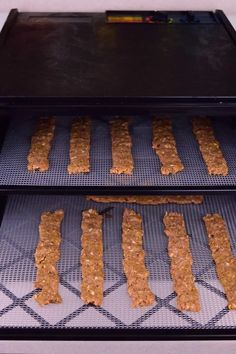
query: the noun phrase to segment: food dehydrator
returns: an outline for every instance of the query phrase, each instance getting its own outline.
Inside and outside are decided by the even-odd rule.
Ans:
[[[228,309],[225,294],[216,274],[202,218],[208,213],[220,213],[226,222],[230,237],[232,252],[236,257],[236,144],[235,140],[236,124],[236,33],[223,12],[157,11],[108,11],[104,13],[22,13],[12,9],[0,35],[0,112],[1,116],[0,193],[0,214],[1,218],[0,237],[0,339],[114,340],[236,339],[236,312]],[[38,229],[41,212],[63,209],[65,213],[61,231],[62,236],[61,257],[58,263],[62,304],[51,304],[41,308],[32,297],[38,292],[34,287],[35,273],[34,254],[38,241]],[[164,233],[163,218],[166,212],[179,212],[183,214],[189,238],[193,261],[193,271],[201,299],[200,313],[182,312],[176,308],[176,298],[170,274],[170,262],[167,250],[167,238]],[[126,206],[141,214],[143,219],[145,260],[150,273],[149,282],[155,297],[155,303],[151,307],[132,309],[122,265],[121,232],[122,213]],[[84,304],[80,297],[81,270],[80,265],[82,211],[91,208],[103,213],[104,263],[105,274],[104,299],[101,308]],[[152,117],[167,117],[171,119],[178,152],[184,165],[184,170],[175,175],[163,176],[160,171],[160,163],[152,148]],[[209,117],[229,169],[228,176],[213,176],[208,173],[192,130],[191,120],[197,117]],[[92,168],[88,174],[68,175],[70,127],[74,117],[91,116],[92,124],[90,162]],[[42,116],[54,116],[56,120],[55,136],[49,158],[51,166],[47,172],[28,172],[27,167],[27,155],[37,119]],[[129,117],[134,169],[133,175],[110,175],[112,160],[109,121],[123,116]],[[199,194],[204,196],[204,203],[197,205],[164,204],[160,205],[140,205],[132,203],[98,203],[85,197],[91,195],[132,195]]]

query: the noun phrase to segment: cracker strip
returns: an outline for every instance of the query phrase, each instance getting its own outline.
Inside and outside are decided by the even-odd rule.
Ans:
[[[31,141],[31,145],[29,153],[27,159],[28,163],[27,167],[29,171],[37,171],[44,172],[49,169],[49,161],[48,157],[51,149],[52,141],[54,136],[55,124],[55,118],[40,118],[38,122],[36,130],[33,135]]]
[[[233,255],[231,249],[230,241],[228,231],[224,220],[221,215],[217,214],[208,214],[203,217],[205,224],[208,236],[209,244],[214,262],[215,262],[217,275],[224,289],[228,303],[228,308],[231,309],[236,310],[236,260]]]
[[[155,205],[172,203],[179,204],[201,204],[203,201],[203,196],[197,195],[163,195],[159,196],[153,195],[148,196],[140,195],[136,195],[130,196],[126,195],[118,196],[105,196],[89,195],[91,196],[87,196],[87,200],[91,200],[96,202],[105,203],[134,203],[144,205]]]
[[[110,122],[111,135],[112,143],[112,160],[113,162],[111,170],[110,168],[110,173],[115,174],[123,174],[132,175],[134,166],[132,154],[131,150],[132,146],[132,142],[131,137],[129,133],[129,124],[128,119],[117,119]]]
[[[199,294],[197,289],[195,285],[194,278],[192,271],[192,256],[190,250],[189,242],[189,238],[186,231],[183,215],[178,213],[166,213],[163,220],[165,227],[164,231],[168,239],[168,253],[171,260],[171,274],[174,285],[174,289],[177,295],[177,306],[179,310],[184,311],[191,311],[196,312],[200,311],[200,303]]]
[[[221,150],[220,145],[218,141],[214,136],[214,132],[211,121],[205,118],[197,118],[193,120],[193,131],[197,139],[202,156],[207,168],[209,175],[221,175],[226,176],[228,173],[228,167]]]
[[[160,160],[161,164],[161,173],[164,175],[175,174],[183,170],[184,167],[178,154],[176,146],[176,142],[174,137],[171,123],[171,119],[153,119],[153,137],[152,146]]]
[[[60,249],[61,237],[60,228],[62,221],[64,217],[64,211],[60,209],[53,212],[46,212],[42,213],[39,228],[39,242],[35,254],[35,264],[37,268],[37,272],[36,276],[35,287],[42,290],[34,296],[35,300],[41,305],[46,305],[50,303],[61,303],[62,301],[61,297],[58,291],[59,285],[59,276],[56,264],[59,259],[60,255]]]
[[[85,117],[83,118],[79,118],[75,120],[72,124],[70,139],[70,162],[67,168],[69,174],[73,174],[86,173],[90,171],[90,150],[91,128],[91,121],[89,117]]]
[[[82,227],[82,235],[81,239],[82,247],[81,255],[80,259],[82,272],[81,295],[81,299],[87,304],[93,304],[97,306],[101,306],[103,299],[104,270],[103,261],[103,250],[102,227],[102,223],[103,219],[101,215],[99,215],[97,211],[93,209],[88,209],[90,210],[83,211],[81,229]]]
[[[140,214],[136,213],[130,209],[125,209],[123,214],[122,231],[122,246],[124,258],[123,261],[124,271],[127,279],[129,296],[131,297],[132,303],[132,307],[142,307],[151,305],[154,303],[155,297],[150,288],[148,284],[148,279],[149,273],[145,265],[145,253],[143,249],[143,238],[142,219]]]

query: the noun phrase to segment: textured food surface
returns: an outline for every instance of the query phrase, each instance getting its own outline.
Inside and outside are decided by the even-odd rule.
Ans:
[[[36,249],[35,256],[35,264],[37,268],[37,272],[35,284],[35,287],[41,289],[39,293],[34,296],[35,300],[41,305],[46,305],[50,303],[60,303],[62,300],[58,290],[59,284],[59,276],[56,264],[60,257],[60,250],[61,236],[60,229],[61,223],[64,217],[64,210],[57,210],[54,212],[46,212],[42,213],[41,217],[41,221],[39,227],[39,242]]]
[[[90,171],[90,147],[91,125],[91,121],[89,117],[82,117],[75,120],[72,124],[70,139],[70,162],[67,169],[69,174],[86,173]]]
[[[60,195],[12,194],[8,196],[0,228],[0,299],[1,303],[0,328],[13,328],[20,327],[26,330],[30,327],[42,329],[61,329],[74,328],[75,331],[84,328],[91,330],[112,328],[125,330],[156,329],[168,333],[168,329],[177,330],[183,329],[220,331],[221,328],[235,330],[236,312],[228,309],[224,290],[217,276],[215,266],[208,243],[208,237],[202,218],[207,214],[219,213],[225,220],[231,241],[232,252],[236,257],[236,196],[233,194],[205,195],[203,204],[172,204],[148,205],[121,203],[106,204],[94,202],[80,195]],[[65,216],[61,225],[62,242],[60,248],[61,254],[57,265],[60,279],[59,290],[63,302],[56,305],[41,306],[32,298],[38,291],[31,288],[36,276],[34,255],[38,242],[38,230],[41,214],[46,211],[53,211],[63,208]],[[168,255],[168,238],[164,235],[163,218],[166,212],[177,212],[183,215],[189,238],[191,252],[193,259],[193,272],[201,300],[201,310],[197,312],[183,312],[177,309],[177,297],[174,291],[170,271],[170,259]],[[127,282],[123,266],[122,235],[122,224],[124,208],[129,208],[142,216],[143,240],[143,249],[145,253],[145,263],[149,272],[148,283],[156,297],[152,306],[131,308],[131,300],[127,290]],[[100,307],[85,304],[81,299],[80,287],[81,283],[81,268],[80,261],[82,228],[81,230],[82,212],[93,208],[103,215],[103,240],[104,284],[103,301]]]
[[[110,196],[102,196],[91,195],[87,196],[87,200],[92,200],[96,202],[107,203],[134,203],[144,205],[153,205],[173,203],[176,204],[201,204],[203,201],[203,196],[197,195],[163,195],[159,196],[155,195],[132,195]]]
[[[81,299],[87,304],[92,304],[98,306],[102,306],[103,296],[104,273],[103,258],[103,250],[102,227],[102,216],[94,209],[88,209],[90,210],[83,211],[82,222],[81,226],[82,230],[81,244],[82,248],[80,260],[81,264],[82,277],[81,290]]]
[[[185,168],[182,172],[169,175],[161,175],[161,162],[152,148],[152,119],[148,117],[133,117],[129,132],[132,139],[132,154],[135,166],[132,175],[109,173],[112,166],[112,158],[110,122],[110,117],[91,118],[90,173],[68,174],[70,138],[71,127],[75,117],[56,117],[56,128],[54,134],[53,142],[49,157],[50,167],[46,173],[30,173],[27,169],[27,158],[30,147],[30,141],[35,129],[35,118],[22,116],[19,125],[19,117],[14,118],[9,121],[9,127],[4,140],[0,156],[0,186],[53,186],[100,187],[122,186],[143,187],[155,186],[155,188],[189,186],[202,191],[202,186],[213,187],[229,186],[236,185],[236,161],[235,157],[236,145],[236,120],[229,117],[222,119],[212,119],[214,130],[229,168],[228,176],[216,175],[209,175],[198,145],[192,130],[192,121],[187,117],[178,117],[172,120],[173,133],[175,137],[178,153]],[[126,194],[131,192],[122,191]]]
[[[171,260],[171,273],[174,285],[174,289],[177,295],[177,305],[180,311],[191,311],[196,312],[200,311],[200,300],[199,293],[195,285],[194,278],[192,271],[192,266],[193,262],[189,244],[189,237],[188,237],[184,221],[183,215],[178,213],[166,213],[163,220],[165,228],[165,233],[168,238],[168,253]]]
[[[226,176],[228,173],[228,167],[225,159],[222,153],[219,141],[215,138],[214,131],[212,124],[210,119],[202,118],[197,118],[193,120],[193,131],[199,144],[199,148],[208,170],[209,175],[221,175]]]
[[[170,119],[153,119],[153,137],[152,146],[160,160],[161,164],[161,173],[164,175],[175,174],[181,171],[185,168],[184,167],[180,158],[177,151],[175,138],[173,134],[172,124]]]
[[[143,236],[142,219],[141,215],[135,212],[134,210],[125,208],[123,216],[122,229],[122,247],[124,256],[123,265],[125,274],[127,279],[128,291],[132,301],[132,307],[140,307],[149,306],[153,304],[155,300],[155,297],[149,286],[148,281],[149,273],[145,265],[145,253],[143,249]]]
[[[131,148],[132,148],[132,142],[131,137],[129,131],[129,120],[125,118],[121,119],[117,119],[110,122],[111,135],[112,143],[112,168],[110,169],[110,173],[119,174],[123,174],[132,175],[134,166]]]
[[[55,118],[40,118],[38,122],[36,130],[33,135],[31,141],[31,145],[29,153],[27,158],[28,162],[28,171],[37,171],[44,172],[49,169],[49,162],[48,158],[51,147],[52,141],[54,136],[55,124]]]
[[[236,310],[236,259],[232,253],[230,241],[228,231],[224,220],[220,214],[208,214],[203,217],[205,224],[208,236],[209,244],[214,262],[215,262],[217,274],[219,279],[223,286],[228,302],[228,308],[231,309]]]

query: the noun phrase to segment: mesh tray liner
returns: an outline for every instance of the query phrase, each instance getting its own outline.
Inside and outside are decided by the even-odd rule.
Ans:
[[[106,327],[131,328],[236,328],[236,311],[229,312],[226,307],[227,303],[221,285],[217,279],[207,242],[207,237],[201,217],[210,212],[220,212],[227,222],[231,238],[231,243],[235,254],[235,242],[236,220],[235,216],[236,200],[234,196],[206,196],[203,205],[196,206],[192,205],[180,206],[176,205],[142,206],[131,204],[127,205],[143,215],[144,233],[144,246],[146,253],[146,263],[150,272],[150,285],[156,296],[156,301],[154,305],[144,309],[132,309],[122,268],[121,233],[121,225],[123,208],[128,204],[110,204],[115,207],[104,220],[104,239],[105,285],[104,300],[101,308],[84,305],[79,296],[80,272],[79,264],[81,231],[80,227],[82,210],[93,207],[100,211],[108,205],[87,201],[83,196],[9,196],[0,231],[0,327],[39,327],[44,328],[85,327],[102,328]],[[41,213],[46,210],[54,210],[62,207],[65,211],[65,217],[62,226],[63,239],[59,267],[61,283],[60,292],[63,298],[63,304],[40,307],[32,298],[34,293],[33,282],[35,278],[35,271],[33,254],[38,241],[38,226]],[[190,236],[191,249],[194,263],[193,267],[197,286],[200,290],[202,311],[198,313],[181,312],[176,309],[176,299],[169,273],[169,261],[167,253],[167,239],[163,232],[162,218],[166,211],[176,211],[184,214],[187,230]]]
[[[152,140],[151,118],[141,117],[134,119],[130,129],[133,143],[133,153],[135,168],[133,175],[129,176],[122,175],[116,176],[109,173],[112,164],[111,149],[111,139],[106,117],[93,120],[91,147],[91,172],[87,174],[74,175],[68,176],[67,167],[69,160],[69,140],[72,117],[58,117],[57,122],[54,141],[50,155],[50,168],[48,172],[44,173],[37,172],[33,173],[27,171],[27,156],[29,151],[31,138],[35,128],[35,118],[20,118],[18,117],[12,120],[3,146],[0,158],[0,185],[74,186],[198,186],[224,186],[236,184],[236,164],[235,153],[236,149],[235,132],[235,123],[230,119],[214,119],[215,133],[221,144],[222,150],[229,167],[229,176],[209,176],[192,131],[191,122],[188,118],[176,118],[173,122],[174,134],[176,138],[178,151],[186,170],[173,176],[163,176],[160,172],[160,163],[151,146]]]

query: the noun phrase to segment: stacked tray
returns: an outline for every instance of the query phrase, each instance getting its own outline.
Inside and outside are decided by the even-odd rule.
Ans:
[[[235,328],[236,312],[227,310],[227,302],[222,287],[217,279],[214,266],[208,245],[207,236],[202,217],[208,213],[220,213],[225,220],[229,230],[232,249],[235,256],[236,241],[235,237],[236,223],[235,213],[236,207],[236,200],[234,196],[206,196],[202,205],[178,205],[170,204],[154,206],[145,206],[124,203],[118,204],[113,203],[109,204],[91,202],[80,196],[9,196],[0,230],[1,248],[1,264],[0,268],[1,284],[0,300],[2,305],[0,327],[77,328],[131,328],[136,329],[147,328],[160,329],[181,328],[202,329]],[[33,284],[35,277],[35,269],[33,256],[38,240],[38,228],[41,213],[48,210],[52,211],[61,208],[65,211],[65,216],[62,226],[61,258],[58,264],[61,284],[59,289],[63,300],[62,304],[40,307],[33,298],[35,292]],[[201,311],[197,313],[179,311],[176,307],[176,298],[169,272],[170,266],[167,250],[167,238],[164,233],[163,218],[166,211],[179,212],[183,214],[190,239],[190,246],[193,257],[193,270],[201,299]],[[104,237],[105,290],[103,303],[100,308],[84,304],[80,298],[81,276],[79,262],[81,247],[80,241],[81,235],[81,215],[83,210],[90,208],[100,211],[109,206],[114,207],[104,219],[103,233]],[[142,215],[144,231],[144,247],[146,255],[146,265],[150,272],[149,283],[156,296],[155,305],[145,308],[132,310],[122,266],[121,233],[122,214],[125,207],[131,208]]]
[[[75,186],[81,189],[85,187],[100,187],[100,191],[104,187],[140,187],[173,188],[193,186],[194,189],[207,187],[232,188],[236,183],[236,164],[235,155],[236,147],[235,136],[236,126],[234,120],[229,118],[223,120],[217,119],[212,119],[215,134],[220,143],[222,151],[229,168],[228,176],[209,176],[204,162],[192,130],[191,119],[179,117],[173,120],[173,130],[177,145],[177,149],[185,169],[175,175],[163,176],[160,171],[160,162],[152,147],[152,133],[151,118],[145,117],[133,118],[130,129],[133,144],[132,151],[134,162],[134,171],[131,176],[110,174],[110,169],[112,165],[111,142],[109,127],[109,118],[103,117],[94,119],[92,123],[91,152],[91,172],[74,175],[69,175],[67,169],[69,158],[69,142],[71,125],[74,117],[57,117],[55,135],[49,158],[51,166],[47,172],[28,172],[27,167],[27,156],[29,152],[32,135],[35,129],[35,118],[22,118],[20,125],[18,119],[12,119],[4,141],[0,157],[0,186],[4,187],[17,186],[36,186],[40,187],[49,186],[71,186]]]

